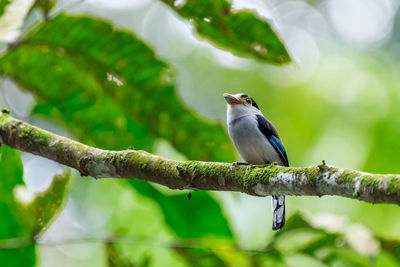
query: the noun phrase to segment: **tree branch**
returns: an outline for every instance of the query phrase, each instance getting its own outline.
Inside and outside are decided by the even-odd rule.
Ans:
[[[0,113],[0,142],[14,148],[50,159],[78,170],[82,175],[103,178],[107,177],[137,179],[145,180],[164,185],[172,189],[185,189],[231,191],[243,192],[255,196],[280,195],[316,196],[333,195],[359,199],[367,202],[378,203],[391,203],[400,204],[400,175],[381,175],[337,168],[325,164],[309,167],[284,167],[275,165],[245,166],[226,163],[191,161],[180,161],[170,160],[142,151],[129,150],[119,151],[111,151],[94,148],[38,128],[10,116],[8,110],[3,109]]]

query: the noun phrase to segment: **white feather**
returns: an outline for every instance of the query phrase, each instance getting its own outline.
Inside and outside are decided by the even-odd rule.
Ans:
[[[227,121],[228,125],[233,121],[246,116],[253,115],[263,115],[260,110],[251,105],[237,104],[227,104]],[[234,95],[236,96],[240,95],[239,93],[238,95]]]
[[[227,117],[229,134],[235,146],[239,153],[246,162],[253,164],[266,164],[266,162],[276,162],[282,165],[283,163],[278,153],[264,135],[259,129],[256,115],[263,115],[260,110],[250,105],[236,104],[228,104]]]

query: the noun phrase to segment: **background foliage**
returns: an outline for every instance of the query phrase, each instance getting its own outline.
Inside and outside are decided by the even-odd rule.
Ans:
[[[333,16],[336,9],[343,11],[346,6],[334,6],[331,1],[285,2],[281,4],[253,2],[253,11],[242,9],[243,1],[140,1],[130,8],[114,9],[116,4],[92,1],[0,1],[0,38],[3,42],[0,64],[2,79],[1,105],[10,107],[14,115],[37,125],[97,147],[108,149],[125,149],[131,146],[171,158],[232,162],[238,158],[224,128],[225,106],[222,92],[245,92],[253,96],[266,116],[275,123],[285,143],[291,163],[297,166],[315,164],[324,159],[330,164],[372,172],[400,172],[396,164],[398,147],[398,72],[396,30],[373,40],[363,38],[361,28],[346,37]],[[3,146],[0,170],[0,221],[0,257],[7,266],[134,266],[391,266],[398,266],[400,259],[399,242],[400,232],[396,222],[399,218],[398,208],[392,205],[373,206],[367,203],[332,197],[320,198],[288,197],[288,222],[284,230],[274,234],[270,229],[271,217],[266,199],[231,193],[192,192],[191,201],[187,196],[189,191],[175,192],[141,181],[93,180],[72,172],[70,184],[69,171],[54,163]],[[276,20],[265,19],[264,10],[270,11]],[[394,23],[397,5],[393,2],[391,8]],[[340,20],[349,27],[347,17]]]

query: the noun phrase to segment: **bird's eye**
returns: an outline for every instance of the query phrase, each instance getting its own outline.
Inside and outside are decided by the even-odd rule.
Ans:
[[[246,98],[245,101],[249,104],[253,103],[251,102],[253,101],[249,98]]]

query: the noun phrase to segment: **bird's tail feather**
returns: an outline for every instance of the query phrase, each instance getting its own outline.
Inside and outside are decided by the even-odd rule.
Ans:
[[[273,229],[274,231],[279,230],[283,228],[285,224],[285,198],[284,194],[279,196],[272,196],[272,201],[273,221]]]

